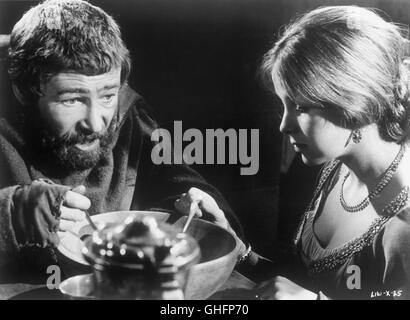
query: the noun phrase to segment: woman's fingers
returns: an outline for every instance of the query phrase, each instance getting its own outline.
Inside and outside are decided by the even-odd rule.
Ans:
[[[219,225],[226,229],[229,227],[228,221],[227,221],[224,213],[219,207],[215,200],[208,194],[201,190],[197,188],[191,188],[188,192],[189,196],[196,201],[197,201],[199,209],[204,213],[211,215],[214,222]]]
[[[197,201],[192,201],[190,205],[189,214],[190,215],[199,216],[197,217],[202,217],[202,213],[201,209],[200,209]]]
[[[270,299],[279,300],[313,300],[317,299],[317,294],[306,289],[302,287],[296,283],[282,276],[277,276],[272,279],[268,281],[261,283],[255,290],[256,294],[259,299],[266,300]]]
[[[239,256],[242,256],[247,251],[247,247],[231,228],[227,219],[226,218],[224,213],[219,207],[215,200],[208,194],[201,190],[197,188],[192,188],[186,193],[182,194],[179,199],[175,201],[175,208],[180,212],[185,215],[193,214],[198,217],[202,217],[211,221],[217,225],[229,231],[234,237],[236,241],[239,245]]]
[[[197,188],[191,188],[188,192],[183,194],[180,199],[175,202],[175,208],[182,213],[186,215],[193,213],[198,217],[202,217],[204,213],[210,215],[210,220],[224,228],[229,228],[229,225],[222,210],[221,211],[219,207],[214,199],[209,195],[203,191]]]
[[[202,214],[202,213],[198,205],[198,199],[197,199],[193,197],[188,193],[183,193],[180,198],[175,201],[175,208],[180,212],[185,215],[189,215],[194,211],[195,215],[201,218]]]
[[[276,294],[278,290],[277,287],[277,277],[274,278],[263,282],[257,286],[255,290],[257,298],[257,299],[264,300],[272,300],[276,299]]]

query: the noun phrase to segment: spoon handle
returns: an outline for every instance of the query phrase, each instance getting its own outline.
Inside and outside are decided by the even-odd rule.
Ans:
[[[197,202],[193,202],[191,205],[189,214],[186,222],[183,228],[182,233],[185,233],[187,229],[193,218],[194,217],[197,210],[200,210]]]
[[[92,220],[90,216],[88,211],[86,209],[85,212],[86,218],[89,224],[92,228],[94,230],[98,230],[97,226],[95,224]]]

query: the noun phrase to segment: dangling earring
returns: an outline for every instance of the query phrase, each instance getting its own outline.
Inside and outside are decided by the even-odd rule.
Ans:
[[[361,141],[362,137],[362,134],[360,129],[356,129],[352,131],[352,138],[353,142],[357,144]]]

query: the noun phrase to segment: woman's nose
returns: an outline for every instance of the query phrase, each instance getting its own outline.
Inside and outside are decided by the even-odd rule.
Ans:
[[[284,134],[289,134],[294,132],[296,128],[296,120],[293,115],[286,111],[285,111],[282,118],[280,125],[280,131]]]

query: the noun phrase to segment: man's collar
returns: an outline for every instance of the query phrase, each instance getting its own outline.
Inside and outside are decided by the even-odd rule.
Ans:
[[[130,108],[138,99],[140,97],[138,93],[132,89],[131,89],[127,83],[124,83],[121,88],[119,94],[118,111],[118,115],[119,123],[121,123],[125,115]]]

